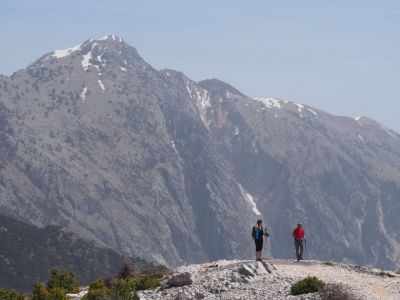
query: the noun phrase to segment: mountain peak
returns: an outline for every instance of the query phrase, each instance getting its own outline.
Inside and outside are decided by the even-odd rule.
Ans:
[[[113,45],[117,48],[126,48],[135,49],[130,46],[120,37],[113,34],[109,34],[99,39],[94,39],[92,38],[80,44],[73,47],[61,50],[55,50],[52,52],[52,56],[58,58],[63,58],[73,54],[73,53],[81,51],[87,52],[91,49],[92,50],[97,46],[106,50],[105,46]]]
[[[133,68],[146,69],[150,66],[141,58],[136,49],[128,44],[119,36],[113,34],[109,34],[99,39],[89,39],[78,45],[65,49],[53,51],[45,55],[28,67],[28,68],[46,65],[50,62],[52,65],[55,60],[78,60],[81,62],[84,72],[92,68],[96,68],[99,74],[108,70],[114,69],[119,71],[126,72]],[[58,62],[65,65],[65,61],[60,62]]]
[[[116,42],[124,42],[124,40],[120,37],[116,35],[112,34],[108,34],[103,37],[99,39],[102,40],[108,40]]]

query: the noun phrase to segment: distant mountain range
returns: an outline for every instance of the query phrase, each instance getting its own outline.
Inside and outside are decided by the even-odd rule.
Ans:
[[[32,64],[8,77],[0,76],[0,212],[39,226],[56,225],[108,246],[125,255],[138,255],[150,260],[175,265],[227,258],[250,258],[254,251],[250,231],[257,218],[262,217],[271,234],[267,252],[278,258],[293,257],[291,230],[299,220],[304,224],[308,237],[306,257],[361,263],[393,268],[400,263],[400,135],[368,118],[337,117],[315,108],[289,101],[267,98],[251,99],[231,86],[216,79],[195,82],[175,70],[156,70],[142,59],[134,48],[114,34],[98,40],[90,39],[75,47],[46,54]]]

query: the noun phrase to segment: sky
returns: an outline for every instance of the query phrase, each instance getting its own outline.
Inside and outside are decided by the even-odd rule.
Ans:
[[[0,74],[10,75],[15,71],[25,67],[44,54],[53,50],[69,48],[91,38],[98,38],[110,33],[114,33],[136,48],[144,59],[158,69],[169,68],[181,71],[196,81],[208,78],[217,78],[227,82],[249,96],[260,97],[275,97],[307,104],[336,115],[357,116],[368,116],[395,130],[400,132],[400,0],[337,0],[333,1],[323,0],[273,0],[141,0],[0,0]]]

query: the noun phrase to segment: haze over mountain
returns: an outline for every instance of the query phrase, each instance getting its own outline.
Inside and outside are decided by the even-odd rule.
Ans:
[[[307,257],[361,263],[393,268],[400,263],[400,205],[400,135],[368,118],[337,117],[315,108],[284,100],[266,98],[254,99],[246,96],[230,85],[216,79],[195,82],[175,70],[156,70],[142,59],[134,48],[115,35],[110,35],[98,40],[91,39],[75,47],[46,54],[28,67],[0,80],[0,211],[16,218],[39,225],[57,224],[86,238],[93,239],[127,255],[135,255],[173,265],[219,259],[252,257],[254,251],[249,228],[262,215],[271,234],[269,253],[276,257],[292,257],[293,248],[290,234],[293,226],[301,219],[308,233]]]

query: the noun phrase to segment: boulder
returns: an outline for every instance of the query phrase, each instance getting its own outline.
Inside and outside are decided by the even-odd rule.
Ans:
[[[247,277],[253,277],[256,275],[252,272],[254,271],[249,267],[248,266],[243,264],[244,265],[241,265],[238,269],[238,273]]]
[[[170,288],[175,287],[180,287],[188,285],[191,285],[193,282],[191,278],[191,274],[187,272],[183,272],[185,273],[181,273],[173,275],[166,280],[166,281],[161,284],[160,288],[161,290]]]

